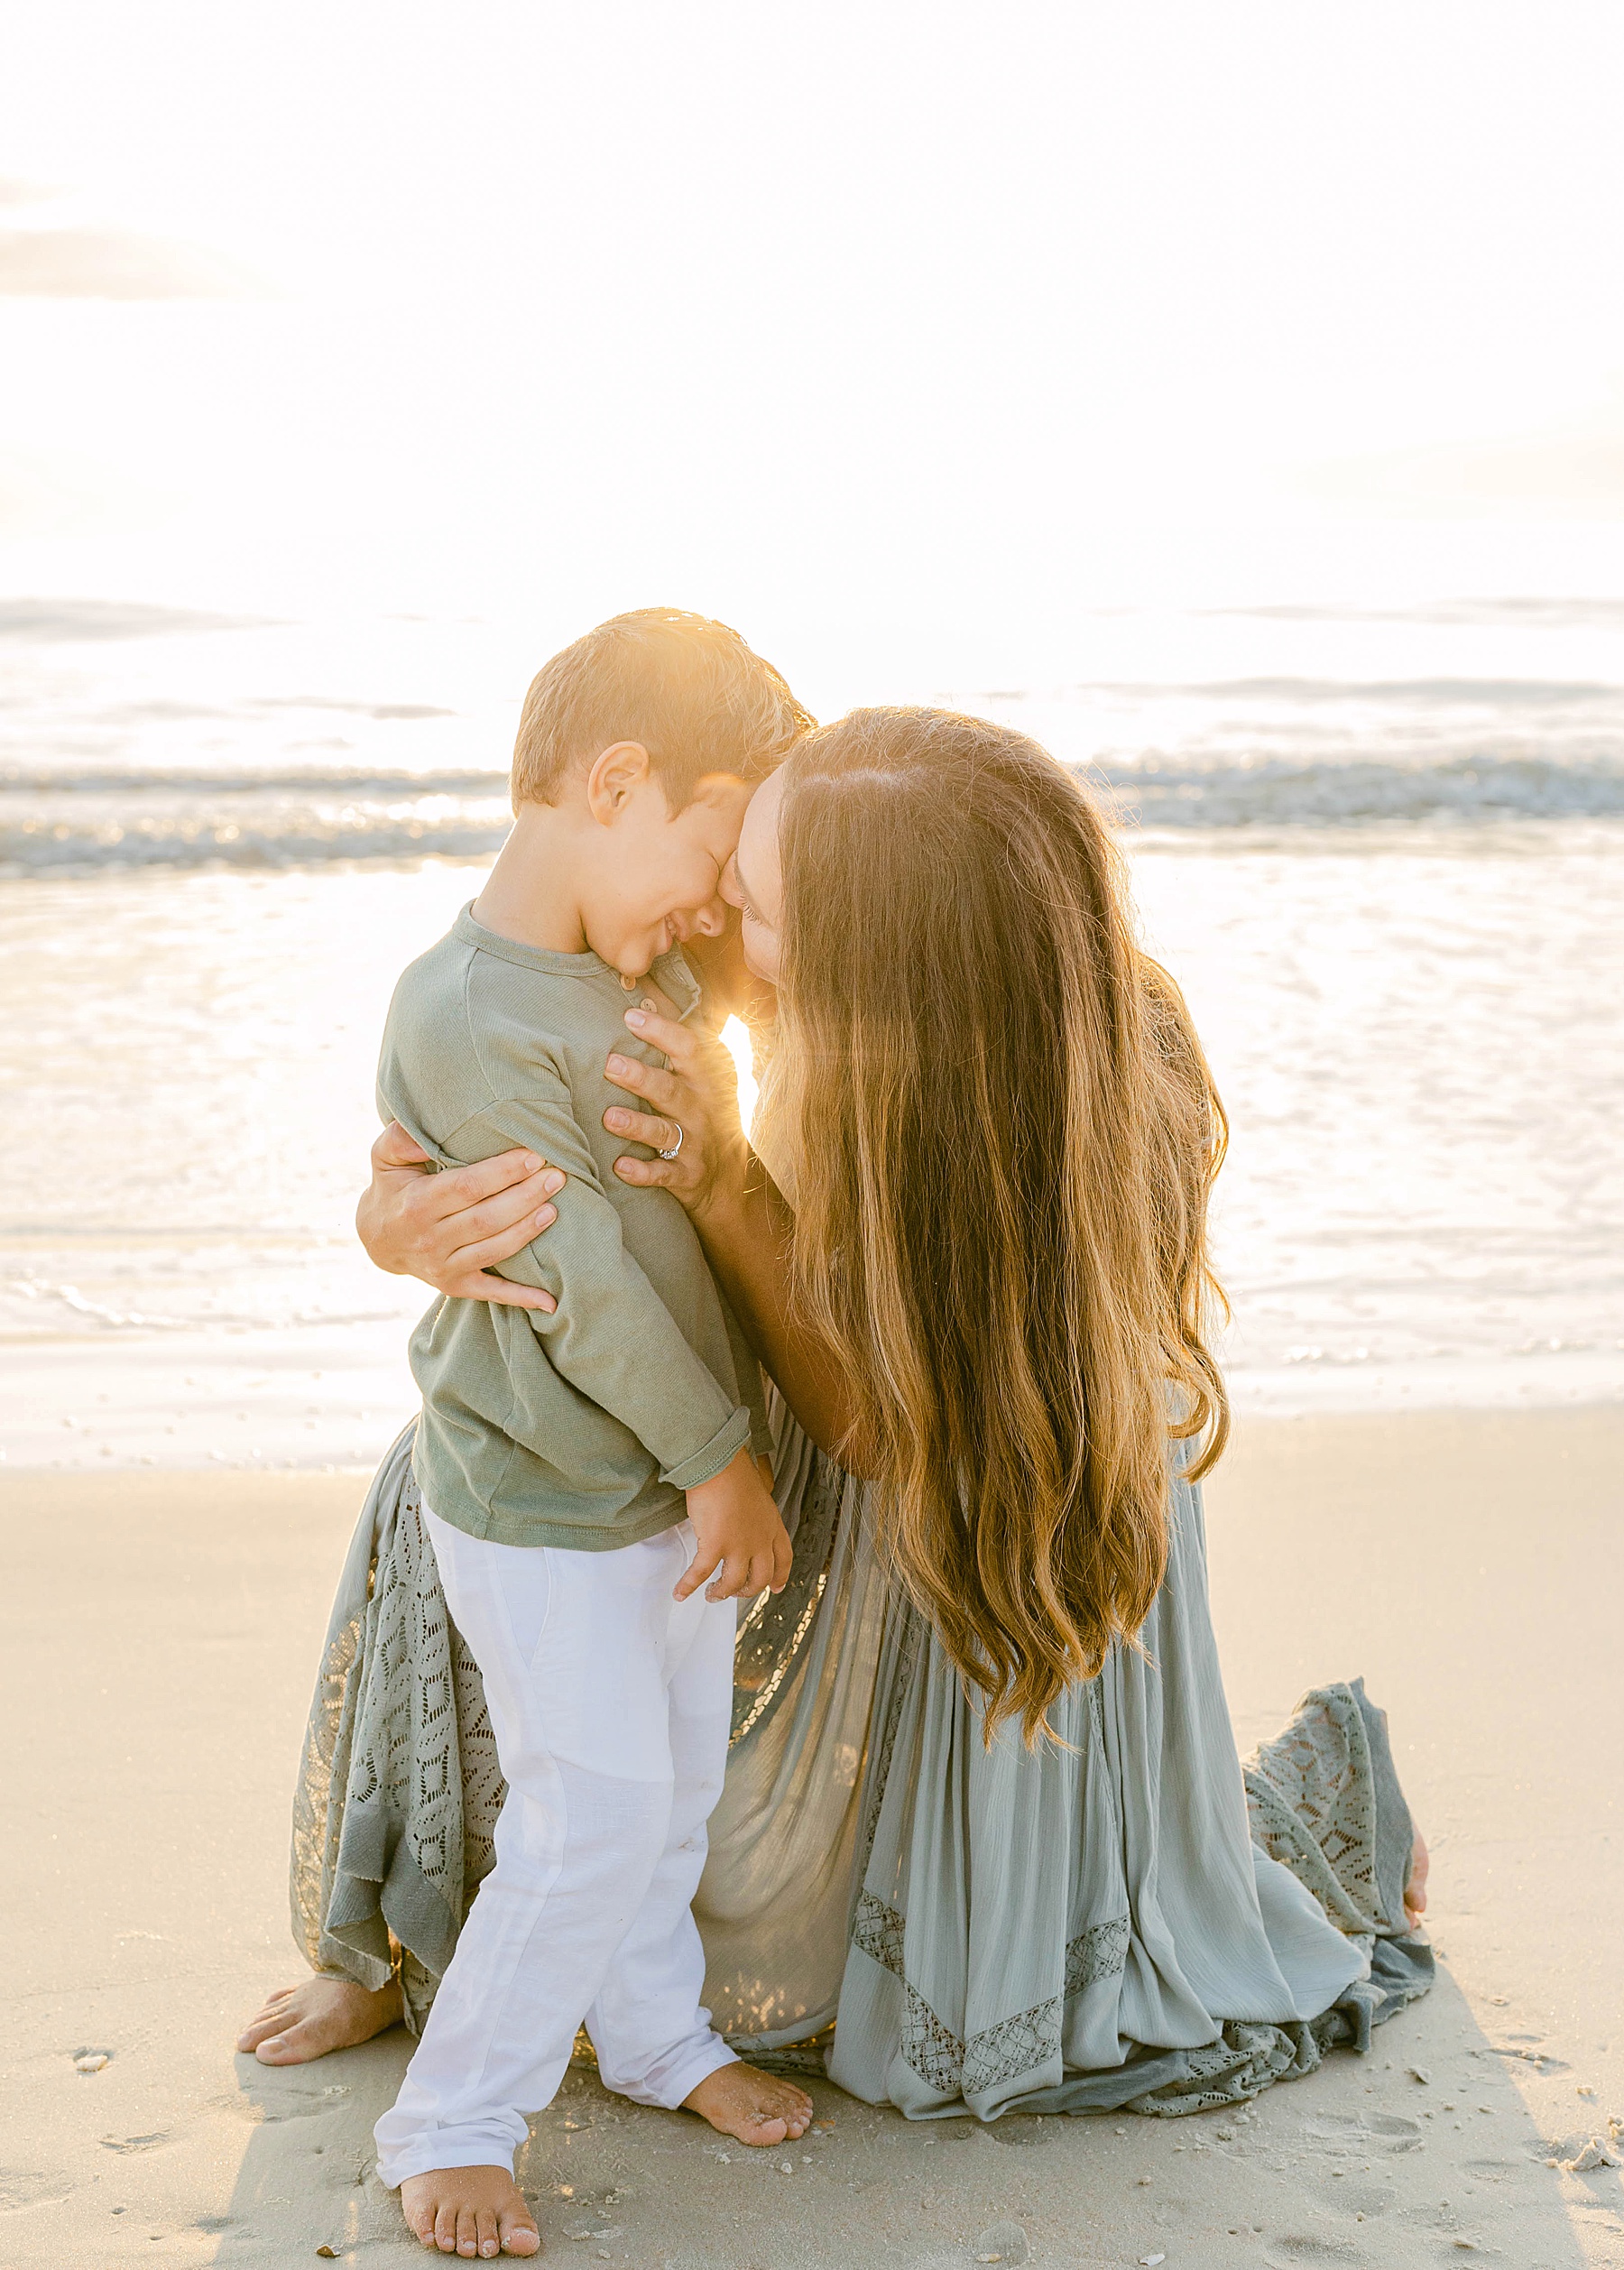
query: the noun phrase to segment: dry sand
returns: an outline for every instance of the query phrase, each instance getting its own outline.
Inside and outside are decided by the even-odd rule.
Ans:
[[[1168,2270],[1348,2264],[1386,2270],[1481,2258],[1529,2270],[1624,2263],[1620,2172],[1551,2168],[1624,2114],[1624,1930],[1619,1924],[1624,1635],[1619,1621],[1624,1410],[1249,1421],[1208,1496],[1216,1615],[1241,1741],[1274,1728],[1309,1683],[1361,1673],[1390,1712],[1400,1767],[1435,1849],[1434,1924],[1444,1964],[1435,1996],[1379,2035],[1376,2053],[1269,2092],[1251,2116],[909,2124],[818,2087],[820,2127],[801,2145],[761,2155],[723,2142],[689,2117],[634,2111],[577,2074],[537,2126],[521,2167],[555,2261],[699,2270],[960,2265],[991,2255],[1070,2270],[1165,2260]],[[139,1473],[4,1480],[8,1751],[5,1939],[8,1976],[0,2265],[303,2264],[325,2248],[359,2263],[420,2259],[371,2172],[370,2124],[392,2094],[409,2046],[401,2032],[310,2067],[277,2072],[233,2055],[232,2036],[268,1987],[296,1977],[282,1903],[288,1794],[331,1583],[362,1490],[357,1476]]]

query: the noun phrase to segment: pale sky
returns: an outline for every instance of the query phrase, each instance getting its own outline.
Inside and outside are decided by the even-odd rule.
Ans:
[[[1612,0],[1376,5],[93,5],[0,7],[0,589],[306,604],[522,606],[566,632],[611,609],[664,597],[770,630],[789,616],[880,640],[992,623],[986,659],[1019,658],[1019,625],[1117,595],[1224,590],[1267,597],[1407,575],[1416,588],[1624,586],[1624,11]]]

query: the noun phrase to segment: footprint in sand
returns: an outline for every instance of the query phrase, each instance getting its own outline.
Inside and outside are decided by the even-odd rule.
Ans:
[[[1538,2046],[1541,2036],[1528,2035],[1507,2035],[1504,2044],[1495,2046],[1490,2053],[1505,2060],[1517,2060],[1533,2066],[1542,2078],[1570,2072],[1572,2068],[1568,2063]]]
[[[1419,2148],[1425,2134],[1419,2120],[1409,2117],[1372,2112],[1361,2117],[1324,2113],[1305,2130],[1310,2139],[1346,2154],[1353,2152],[1399,2154]]]
[[[74,2179],[45,2172],[0,2169],[0,2216],[8,2216],[26,2210],[51,2207],[63,2203],[78,2186]]]
[[[1334,2203],[1345,2215],[1364,2217],[1370,2220],[1391,2211],[1398,2203],[1399,2192],[1390,2187],[1353,2179],[1338,2187],[1338,2196]]]
[[[227,2094],[213,2100],[215,2104],[256,2125],[275,2123],[333,2112],[352,2092],[348,2085],[334,2084],[318,2090],[273,2084],[257,2098],[243,2094]],[[276,2068],[265,2068],[263,2072],[276,2072]]]

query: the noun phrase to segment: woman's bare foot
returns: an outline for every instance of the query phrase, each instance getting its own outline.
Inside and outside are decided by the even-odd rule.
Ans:
[[[804,2135],[816,2109],[808,2095],[792,2083],[735,2061],[713,2071],[683,2101],[684,2107],[701,2115],[716,2129],[751,2145],[771,2146]]]
[[[1413,1928],[1419,1924],[1426,1906],[1426,1887],[1430,1864],[1429,1855],[1423,1835],[1417,1831],[1415,1837],[1404,1899],[1407,1917]]]
[[[363,2043],[402,2018],[402,2007],[398,1980],[374,1992],[343,1978],[316,1974],[295,1987],[274,1993],[237,2040],[236,2048],[270,2065],[293,2064],[315,2060],[333,2051]]]
[[[433,2172],[403,2180],[399,2191],[405,2221],[424,2246],[467,2257],[492,2258],[502,2253],[531,2257],[542,2250],[539,2230],[509,2170],[494,2164]]]

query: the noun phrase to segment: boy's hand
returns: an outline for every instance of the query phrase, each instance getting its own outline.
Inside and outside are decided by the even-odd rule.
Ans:
[[[675,1600],[685,1600],[714,1575],[706,1597],[714,1601],[742,1596],[752,1598],[766,1589],[780,1592],[791,1570],[792,1546],[774,1500],[746,1446],[714,1479],[687,1492],[687,1511],[699,1544],[696,1557],[673,1591]]]

